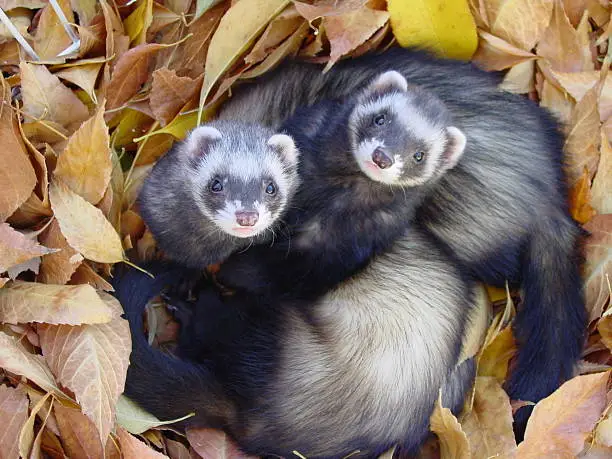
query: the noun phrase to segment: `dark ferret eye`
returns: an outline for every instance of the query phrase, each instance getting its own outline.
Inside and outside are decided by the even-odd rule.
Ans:
[[[381,126],[385,124],[385,115],[383,114],[379,114],[375,116],[373,121],[377,126]]]
[[[416,162],[421,162],[423,159],[425,155],[426,154],[422,151],[417,151],[413,156]]]
[[[271,182],[266,186],[265,191],[266,193],[270,195],[274,195],[276,192],[276,188],[273,182]]]
[[[211,182],[210,186],[210,190],[215,193],[218,193],[222,191],[223,189],[223,185],[220,180],[216,179],[215,179]]]

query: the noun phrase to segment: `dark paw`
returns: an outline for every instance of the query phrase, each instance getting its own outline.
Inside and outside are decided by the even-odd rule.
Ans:
[[[518,444],[523,441],[528,420],[533,410],[533,405],[529,405],[518,409],[514,416],[514,421],[513,426],[515,437]]]

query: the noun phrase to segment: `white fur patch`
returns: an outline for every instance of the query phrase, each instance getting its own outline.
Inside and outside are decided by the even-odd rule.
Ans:
[[[263,205],[256,202],[255,209],[259,214],[257,223],[251,227],[243,227],[238,224],[236,220],[236,212],[243,210],[242,202],[236,200],[233,202],[227,202],[224,208],[218,211],[213,217],[214,223],[226,233],[239,238],[247,238],[252,237],[264,231],[273,223],[273,219],[269,210]]]
[[[204,125],[200,125],[192,130],[189,134],[186,140],[187,141],[188,149],[191,153],[196,152],[201,149],[203,143],[209,141],[213,141],[220,140],[222,136],[221,132],[217,129],[211,126]]]

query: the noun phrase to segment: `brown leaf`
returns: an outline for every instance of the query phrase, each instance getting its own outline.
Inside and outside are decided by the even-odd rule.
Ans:
[[[58,77],[50,73],[46,66],[30,64],[21,61],[20,68],[22,83],[23,111],[35,119],[42,119],[56,122],[63,126],[68,127],[80,123],[90,116],[86,107],[73,92],[61,83]]]
[[[74,325],[107,323],[113,319],[113,312],[90,285],[59,285],[45,284],[30,282],[16,281],[0,290],[0,322],[15,323],[27,323],[31,322]]]
[[[9,225],[5,223],[0,223],[0,273],[6,271],[7,269],[36,257],[40,257],[54,252],[54,250],[40,245],[35,238],[28,237],[20,232],[15,230]]]
[[[161,5],[156,2],[154,2],[152,6],[152,21],[150,26],[147,32],[149,35],[156,34],[169,25],[176,23],[181,21],[181,15],[170,9],[165,6]]]
[[[601,136],[601,142],[600,159],[596,175],[593,181],[592,190],[592,204],[596,211],[601,214],[612,214],[612,149],[605,133],[602,129]]]
[[[472,411],[466,414],[461,423],[463,430],[467,436],[471,450],[476,451],[483,457],[504,457],[513,453],[516,447],[512,425],[513,423],[512,410],[508,396],[495,378],[487,377],[477,377],[475,383],[475,396]]]
[[[18,123],[11,106],[11,90],[4,78],[0,76],[1,89],[0,112],[0,136],[2,140],[2,148],[0,148],[0,188],[0,221],[4,221],[22,204],[27,200],[35,186],[37,181],[36,175],[28,156],[19,132]]]
[[[83,124],[70,138],[66,148],[59,158],[54,173],[55,177],[57,177],[73,191],[94,205],[100,201],[109,183],[112,168],[108,129],[104,121],[104,109],[101,105],[95,115]]]
[[[168,456],[172,459],[191,459],[191,454],[190,456],[189,449],[182,443],[166,438],[165,441],[166,445],[166,449],[168,453]]]
[[[69,457],[80,458],[104,458],[104,456],[99,434],[95,426],[88,417],[83,414],[80,410],[62,405],[61,403],[54,403],[54,411],[61,434],[62,442]]]
[[[455,417],[448,408],[442,407],[439,397],[435,405],[430,421],[431,423],[430,427],[431,431],[435,433],[439,439],[441,456],[442,458],[471,459],[470,445],[467,437],[461,426]]]
[[[95,92],[95,85],[98,75],[103,64],[102,62],[101,62],[84,65],[77,65],[65,68],[54,74],[64,80],[72,83],[83,89],[94,103],[97,103],[97,98]]]
[[[51,184],[50,193],[51,204],[63,234],[69,244],[81,253],[85,258],[102,263],[114,263],[123,260],[123,250],[119,236],[101,211],[73,192],[60,182],[56,180]]]
[[[11,388],[4,385],[0,385],[0,419],[2,419],[2,428],[0,432],[0,456],[4,459],[19,459],[19,438],[20,432],[26,421],[28,416],[28,400],[23,390],[16,388]]]
[[[131,348],[131,340],[127,321],[117,316],[108,324],[74,326],[60,325],[42,325],[38,328],[43,355],[60,383],[73,391],[85,414],[93,421],[99,433],[101,441],[105,444],[115,419],[115,408],[118,397],[123,392]],[[114,310],[116,314],[121,314],[121,307],[114,298],[101,292],[102,297]]]
[[[500,38],[483,30],[479,30],[479,35],[481,39],[479,42],[478,48],[472,59],[478,66],[488,71],[493,71],[502,70],[514,66],[527,60],[531,60],[537,57],[533,54],[516,47]]]
[[[33,354],[26,350],[19,340],[3,332],[0,332],[0,367],[7,371],[23,376],[27,378],[45,390],[59,395],[61,392],[57,386],[53,376],[42,356]]]
[[[520,48],[526,51],[530,51],[538,41],[548,26],[550,21],[553,8],[553,0],[495,0],[487,3],[491,27],[490,32],[495,35]]]
[[[542,57],[548,60],[553,70],[565,72],[574,72],[583,70],[583,59],[581,42],[575,29],[574,29],[565,13],[561,0],[555,0],[552,18],[548,28],[547,28],[537,46],[537,54]]]
[[[597,322],[597,328],[601,336],[601,340],[607,348],[612,350],[612,315],[605,315]]]
[[[68,243],[63,235],[56,219],[54,219],[46,230],[41,234],[40,239],[42,243],[51,248],[59,249],[59,252],[53,253],[43,257],[37,281],[48,284],[57,284],[62,285],[67,283],[76,270],[80,265],[83,259],[79,252],[73,249]]]
[[[187,439],[192,447],[202,458],[227,459],[254,459],[254,456],[249,456],[240,451],[237,446],[223,431],[214,429],[202,428],[195,429],[191,428],[186,431]]]
[[[178,113],[185,104],[194,97],[201,83],[201,79],[192,79],[188,77],[181,77],[177,76],[175,71],[163,68],[153,72],[153,81],[150,96],[150,102],[151,108],[156,118],[162,126],[166,126]]]
[[[528,422],[524,441],[518,446],[517,457],[523,459],[549,457],[573,457],[582,451],[587,435],[592,431],[606,406],[606,389],[610,372],[591,375],[578,376],[565,383],[554,393],[537,404]]]
[[[167,456],[157,452],[135,437],[131,435],[122,428],[118,428],[117,433],[124,459],[149,459],[166,458]]]
[[[586,166],[582,175],[578,181],[569,189],[568,203],[570,212],[573,218],[580,223],[583,224],[587,223],[597,213],[591,205],[592,200],[591,185],[590,177]]]
[[[149,65],[152,54],[164,48],[166,45],[154,44],[142,44],[131,49],[123,54],[115,66],[107,91],[107,96],[106,109],[110,110],[121,107],[132,98],[149,78]]]
[[[49,3],[42,10],[33,44],[34,49],[42,60],[63,60],[66,58],[57,58],[57,55],[73,43],[65,30],[59,18]],[[75,18],[69,0],[57,0],[69,23],[75,23]]]
[[[101,276],[87,263],[84,263],[79,266],[70,280],[70,285],[88,284],[98,290],[102,290],[110,292],[114,291],[113,286],[109,283]]]
[[[597,319],[601,316],[603,309],[607,303],[610,295],[609,285],[609,281],[612,276],[612,214],[596,215],[584,227],[591,235],[586,239],[586,248],[585,252],[586,262],[584,268],[584,285],[587,309],[591,321]]]

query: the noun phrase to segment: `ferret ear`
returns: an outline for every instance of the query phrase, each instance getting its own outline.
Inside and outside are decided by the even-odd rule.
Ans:
[[[462,131],[456,127],[452,126],[446,128],[447,140],[446,148],[444,154],[444,158],[442,166],[443,170],[447,170],[455,167],[463,155],[466,145],[467,138]]]
[[[406,92],[408,88],[408,84],[407,81],[403,75],[396,71],[388,71],[381,74],[368,86],[368,90],[372,92],[385,92],[395,90],[395,91]]]
[[[205,155],[209,152],[211,145],[212,145],[221,139],[222,135],[219,130],[211,126],[201,125],[192,130],[187,137],[186,142],[190,153],[195,156],[201,156]]]
[[[296,146],[293,138],[288,135],[284,134],[276,134],[269,138],[267,143],[269,147],[276,151],[277,153],[291,165],[293,166],[297,164],[299,156],[299,151]]]

